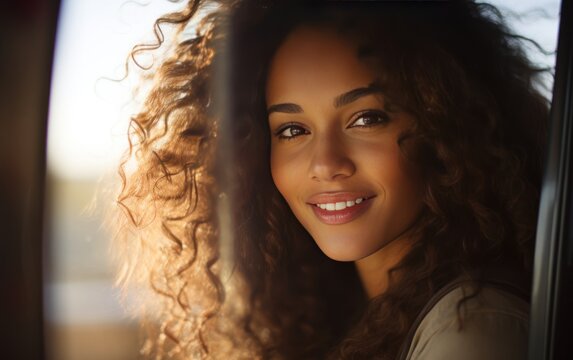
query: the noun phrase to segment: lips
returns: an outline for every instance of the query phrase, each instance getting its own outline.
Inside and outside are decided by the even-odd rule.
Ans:
[[[354,220],[365,212],[370,206],[372,202],[371,199],[375,196],[361,193],[322,193],[314,196],[309,199],[308,203],[319,220],[324,223],[330,225],[335,225],[347,223]]]

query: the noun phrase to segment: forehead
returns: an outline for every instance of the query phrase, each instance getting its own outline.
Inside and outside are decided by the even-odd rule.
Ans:
[[[284,102],[296,102],[297,98],[302,101],[308,101],[309,93],[314,100],[323,97],[332,97],[355,88],[367,86],[373,82],[375,78],[374,73],[370,67],[358,57],[358,46],[348,38],[329,28],[302,26],[294,30],[285,40],[275,54],[271,62],[267,79],[266,93],[267,103]]]

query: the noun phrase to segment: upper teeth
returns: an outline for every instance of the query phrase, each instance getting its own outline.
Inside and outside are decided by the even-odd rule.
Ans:
[[[333,203],[316,204],[316,206],[324,210],[331,211],[342,210],[348,207],[351,207],[355,205],[360,203],[366,199],[364,198],[358,198],[354,200],[352,200]]]

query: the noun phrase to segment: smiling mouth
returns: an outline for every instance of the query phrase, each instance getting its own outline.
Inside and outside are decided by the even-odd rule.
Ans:
[[[347,208],[352,207],[361,203],[367,199],[367,198],[363,197],[359,197],[357,198],[352,200],[336,202],[326,203],[318,203],[314,205],[316,206],[323,210],[330,211],[334,211],[343,210]]]
[[[351,200],[324,203],[308,204],[311,206],[314,213],[321,222],[330,225],[338,225],[347,223],[354,220],[364,213],[370,206],[372,202],[371,199],[374,197],[358,197]]]

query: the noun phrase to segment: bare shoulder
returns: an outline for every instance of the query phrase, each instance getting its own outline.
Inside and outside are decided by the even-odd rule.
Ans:
[[[529,304],[517,296],[507,292],[493,288],[486,287],[475,297],[465,301],[461,309],[461,323],[458,316],[458,303],[469,291],[463,287],[458,287],[447,294],[429,311],[420,324],[415,334],[407,356],[409,360],[489,359],[519,360],[527,358],[528,320]]]

